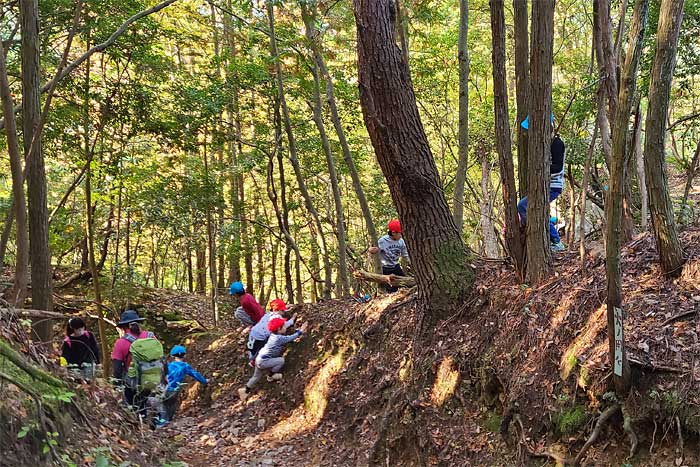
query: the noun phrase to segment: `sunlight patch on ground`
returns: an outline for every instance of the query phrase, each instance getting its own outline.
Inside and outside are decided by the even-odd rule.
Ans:
[[[447,356],[441,362],[437,372],[435,381],[431,393],[431,402],[437,407],[441,406],[454,394],[459,378],[459,372],[455,367],[453,358],[451,356]]]
[[[595,312],[590,315],[580,334],[576,337],[563,354],[560,363],[560,373],[562,380],[566,380],[578,361],[578,356],[590,348],[595,342],[597,336],[603,328],[607,326],[606,313],[606,305],[602,304]]]
[[[226,346],[231,343],[230,334],[228,334],[224,336],[217,339],[207,346],[206,350],[213,351],[222,348]]]
[[[304,390],[304,405],[296,408],[292,414],[272,427],[269,434],[279,439],[290,436],[294,436],[302,431],[315,428],[321,420],[325,412],[328,402],[328,395],[332,382],[341,370],[345,361],[347,348],[340,348],[338,352],[330,356],[306,386]]]
[[[360,313],[364,315],[367,324],[372,324],[376,322],[387,308],[397,302],[405,299],[406,295],[399,292],[399,293],[388,294],[380,295],[374,298],[367,304],[363,308]]]

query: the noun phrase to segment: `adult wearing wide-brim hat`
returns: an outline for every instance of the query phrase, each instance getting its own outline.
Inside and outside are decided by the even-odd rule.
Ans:
[[[113,371],[113,376],[115,385],[124,385],[124,396],[127,404],[133,405],[135,393],[133,389],[127,387],[124,382],[131,360],[130,348],[132,343],[138,339],[155,337],[154,333],[141,329],[139,324],[145,320],[134,310],[127,310],[122,313],[117,326],[120,332],[120,337],[115,341],[113,350],[111,356]]]

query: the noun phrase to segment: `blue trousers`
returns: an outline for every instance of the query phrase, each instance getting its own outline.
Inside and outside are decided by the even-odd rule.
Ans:
[[[528,197],[526,196],[519,201],[517,206],[521,224],[523,227],[526,223]],[[550,239],[553,243],[557,243],[561,241],[555,226],[550,222]],[[561,188],[550,188],[550,192],[549,201],[551,203],[561,194],[562,190]]]

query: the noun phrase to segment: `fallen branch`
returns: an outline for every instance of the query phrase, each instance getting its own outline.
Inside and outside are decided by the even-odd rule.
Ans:
[[[579,465],[581,460],[587,451],[590,447],[597,439],[601,432],[602,428],[609,418],[621,409],[620,405],[616,403],[604,411],[600,416],[590,436],[584,445],[579,453],[574,460],[574,465]]]
[[[676,315],[669,318],[662,323],[662,327],[667,325],[677,320],[678,320],[691,316],[697,315],[699,311],[695,310],[691,310]]]
[[[362,270],[358,270],[353,273],[353,276],[357,279],[363,281],[368,281],[395,287],[412,287],[416,285],[415,277],[409,276],[398,276],[393,274],[389,275],[377,274]]]
[[[65,319],[67,316],[62,313],[55,312],[43,310],[29,309],[20,309],[0,308],[0,316],[6,315],[15,316],[20,316],[30,318]]]
[[[645,370],[653,372],[665,372],[680,373],[684,373],[687,371],[680,368],[661,365],[657,365],[653,363],[645,363],[638,360],[630,357],[628,359],[629,363],[637,366]]]
[[[11,348],[6,342],[0,340],[0,355],[4,356],[11,362],[18,367],[34,378],[55,387],[61,388],[65,387],[65,383],[58,379],[26,362],[20,353]]]

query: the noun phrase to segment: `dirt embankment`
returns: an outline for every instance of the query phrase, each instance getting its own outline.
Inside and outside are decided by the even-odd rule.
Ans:
[[[291,348],[283,384],[265,383],[246,405],[239,403],[235,391],[250,376],[243,357],[244,336],[236,332],[199,338],[192,343],[194,360],[213,377],[211,408],[194,398],[186,402],[184,416],[171,430],[194,430],[179,452],[196,466],[205,452],[217,459],[236,459],[239,464],[213,460],[213,465],[246,465],[250,461],[276,465],[365,465],[369,463],[399,465],[514,465],[534,456],[572,460],[587,439],[600,412],[620,402],[641,447],[633,459],[635,465],[658,465],[670,458],[670,464],[691,465],[699,459],[690,440],[700,432],[698,409],[700,370],[697,314],[700,309],[700,231],[686,231],[682,236],[689,260],[679,278],[669,279],[659,274],[651,236],[640,237],[624,250],[625,335],[635,374],[636,387],[627,401],[611,400],[605,317],[605,273],[601,258],[591,258],[582,277],[574,252],[557,255],[555,277],[533,289],[518,283],[509,267],[500,263],[481,263],[473,297],[428,336],[417,340],[414,335],[416,312],[411,292],[374,298],[368,305],[343,300],[303,306],[299,312],[311,325],[311,333]],[[630,446],[619,411],[601,429],[602,434],[583,458],[584,463],[624,462]],[[682,453],[678,425],[686,441]],[[418,378],[424,390],[415,391]]]

